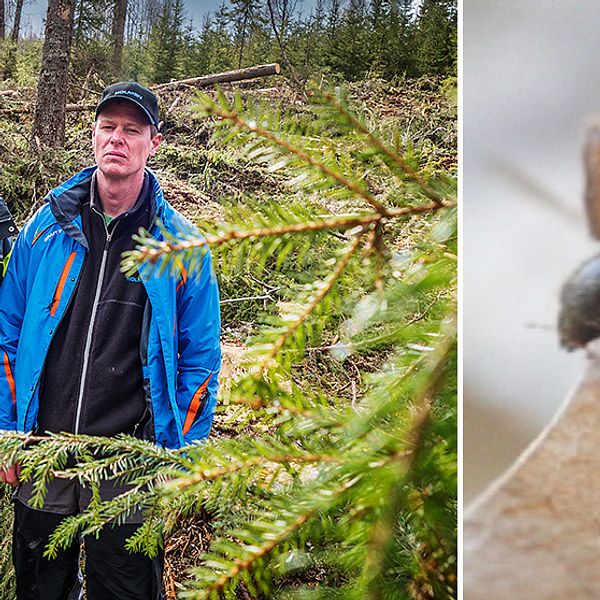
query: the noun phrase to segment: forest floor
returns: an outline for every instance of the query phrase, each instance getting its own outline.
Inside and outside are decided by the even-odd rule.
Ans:
[[[193,90],[163,93],[160,98],[164,141],[150,165],[163,185],[166,198],[187,217],[196,222],[211,222],[227,219],[228,212],[251,199],[251,205],[274,203],[288,204],[294,200],[284,182],[266,166],[251,163],[237,150],[214,146],[210,141],[213,124],[197,117]],[[403,149],[414,147],[418,150],[422,168],[434,177],[436,173],[457,174],[457,137],[455,87],[440,78],[421,78],[393,83],[377,80],[346,84],[349,106],[368,123],[379,128],[383,124],[394,132],[394,144]],[[21,89],[3,95],[0,89],[0,191],[21,223],[40,205],[49,189],[93,161],[90,138],[90,124],[93,116],[90,111],[68,113],[67,148],[43,159],[28,153],[31,113],[26,111],[34,90]],[[260,279],[250,273],[224,276],[220,282],[222,302],[223,346],[222,394],[227,391],[228,383],[241,371],[245,345],[261,321],[262,314],[277,310],[278,302],[285,300],[286,272],[267,272]],[[316,348],[293,375],[301,385],[312,385],[318,380],[324,391],[354,402],[364,389],[362,374],[376,369],[382,358],[357,356],[340,364]],[[181,581],[209,547],[213,527],[209,517],[186,518],[166,541],[165,589],[168,600],[174,599]],[[272,105],[281,104],[282,113],[300,115],[309,111],[306,99],[277,76],[259,85],[251,84],[239,88],[243,97]],[[217,414],[213,431],[214,436],[233,436],[245,426],[235,407],[224,406]],[[324,213],[348,213],[353,207],[329,197],[310,199],[321,206]],[[79,91],[70,101],[94,102]],[[376,190],[385,188],[386,182],[374,180],[368,184]],[[319,582],[320,572],[303,575]],[[241,598],[249,598],[242,588],[239,592]],[[410,224],[418,226],[418,216]],[[233,89],[223,86],[226,94]]]

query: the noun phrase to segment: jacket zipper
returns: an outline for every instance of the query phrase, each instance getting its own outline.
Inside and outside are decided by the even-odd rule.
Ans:
[[[74,433],[79,435],[80,422],[82,405],[89,362],[94,326],[98,305],[103,283],[109,246],[114,231],[118,225],[118,221],[110,234],[108,228],[103,216],[94,209],[94,210],[102,219],[104,224],[106,235],[106,241],[102,256],[101,264],[92,307],[92,311],[88,328],[84,350],[82,371],[80,381],[77,403]]]

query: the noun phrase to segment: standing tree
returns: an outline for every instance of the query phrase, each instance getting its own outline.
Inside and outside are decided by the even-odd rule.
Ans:
[[[114,15],[112,23],[112,41],[113,45],[112,62],[112,73],[115,79],[120,78],[122,67],[122,54],[124,42],[124,36],[127,8],[127,0],[114,0]]]
[[[15,13],[12,32],[11,35],[12,40],[15,45],[18,41],[20,30],[21,19],[23,4],[23,0],[17,0],[15,7]]]
[[[5,4],[4,0],[0,0],[0,41],[3,41],[5,38]]]
[[[384,76],[392,78],[401,74],[415,75],[415,31],[413,15],[413,5],[412,0],[390,0],[386,20],[387,26],[382,51],[381,63],[384,69]]]
[[[314,74],[323,63],[324,51],[327,43],[325,34],[326,20],[324,0],[317,0],[315,6],[309,15],[304,19],[297,19],[291,24],[287,49],[288,56],[300,78],[305,81]]]
[[[287,66],[294,69],[288,57],[286,49],[286,45],[291,17],[295,10],[297,4],[296,0],[266,0],[266,5],[268,10],[271,27],[280,51],[280,60],[284,62]]]
[[[214,22],[211,28],[202,30],[206,33],[211,32],[212,41],[209,52],[209,65],[208,72],[218,72],[234,68],[232,49],[232,42],[228,30],[228,24],[229,18],[227,8],[224,0],[222,0],[214,16]]]
[[[150,75],[151,80],[156,83],[163,83],[177,78],[180,73],[179,61],[182,47],[184,11],[182,0],[166,0],[162,6],[160,14],[150,32],[148,44],[150,51],[151,66]]]
[[[65,133],[65,115],[67,92],[68,71],[73,29],[74,8],[75,4],[74,0],[49,0],[48,4],[42,62],[39,80],[35,113],[30,150],[34,152],[43,147],[53,148],[62,147],[64,143]]]
[[[261,13],[261,3],[254,0],[231,0],[232,7],[229,14],[230,19],[234,32],[234,40],[237,51],[237,68],[241,68],[243,64],[246,51],[250,43],[252,33],[257,29],[259,24],[262,20]]]
[[[5,79],[13,76],[16,65],[16,52],[19,35],[23,3],[23,0],[16,0],[15,12],[12,31],[11,32],[10,43],[6,57],[3,74]],[[5,29],[4,24],[4,16],[3,17],[3,30]],[[2,39],[4,39],[5,32],[3,31]]]
[[[369,66],[369,57],[368,48],[371,41],[371,34],[367,29],[367,17],[365,0],[350,0],[348,7],[345,11],[341,22],[336,28],[335,44],[332,54],[332,67],[347,79],[356,80],[364,76]]]
[[[453,41],[452,31],[454,27],[452,20],[454,12],[453,8],[454,4],[453,0],[424,0],[421,6],[417,22],[417,42],[418,46],[416,54],[417,64],[422,73],[447,73],[455,63],[455,49],[451,45]]]
[[[371,0],[367,22],[368,22],[372,32],[371,52],[372,58],[376,65],[380,65],[383,57],[383,51],[386,45],[386,37],[387,30],[386,26],[389,16],[388,11],[386,11],[386,0]]]

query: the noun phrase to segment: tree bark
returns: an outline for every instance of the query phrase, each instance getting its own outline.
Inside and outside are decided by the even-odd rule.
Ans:
[[[152,86],[153,90],[159,90],[186,85],[191,85],[197,87],[204,87],[212,85],[216,83],[232,82],[261,77],[279,74],[281,70],[279,63],[262,65],[229,71],[217,74],[213,74],[200,77],[170,82]]]
[[[15,14],[12,32],[11,37],[13,42],[16,44],[18,41],[20,30],[21,19],[23,3],[24,0],[17,0],[15,8]]]
[[[127,10],[127,6],[128,0],[114,0],[114,16],[112,26],[113,54],[112,55],[112,74],[115,79],[120,79],[122,68],[122,53],[124,42],[124,34]]]
[[[65,130],[65,109],[67,97],[67,91],[68,69],[72,38],[75,0],[49,0],[48,6],[42,62],[38,88],[34,122],[30,149],[35,152],[38,148],[55,148],[64,146]]]
[[[6,27],[5,26],[5,0],[0,0],[0,42],[4,40],[5,38]]]

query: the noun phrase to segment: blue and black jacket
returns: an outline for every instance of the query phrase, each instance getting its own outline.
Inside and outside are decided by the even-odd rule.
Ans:
[[[38,429],[40,381],[53,339],[67,311],[81,276],[83,263],[91,247],[82,227],[81,206],[89,197],[95,166],[82,171],[49,193],[43,206],[27,224],[16,239],[0,294],[0,429],[26,432]],[[153,273],[150,265],[142,267],[139,273],[149,301],[143,320],[141,346],[145,400],[151,415],[149,438],[164,447],[177,448],[208,436],[214,415],[221,357],[219,341],[220,325],[218,289],[209,251],[201,258],[201,268],[189,273],[182,261],[177,275]],[[157,180],[151,171],[147,170],[151,189],[152,221],[151,233],[160,240],[162,234],[157,223],[162,223],[165,230],[174,235],[198,233],[191,224],[167,203]]]

